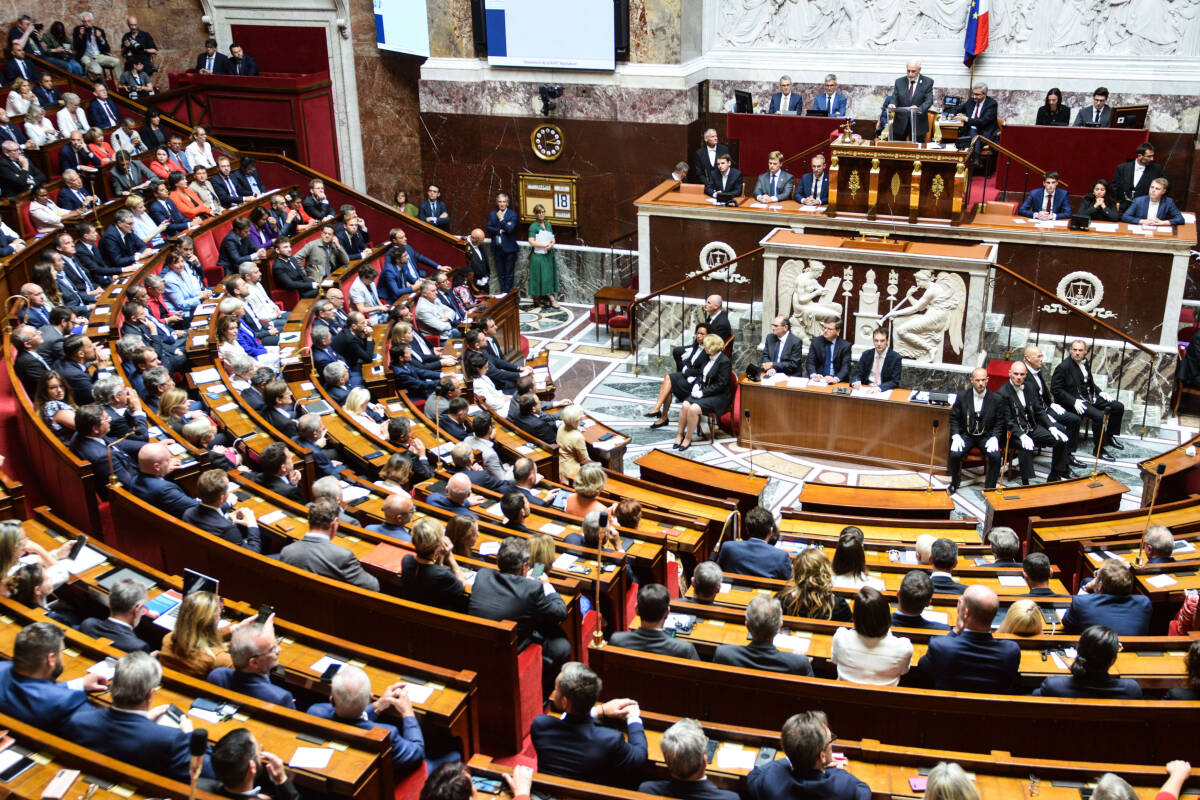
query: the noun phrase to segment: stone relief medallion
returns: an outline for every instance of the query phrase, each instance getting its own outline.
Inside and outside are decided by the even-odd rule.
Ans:
[[[1101,280],[1095,274],[1082,270],[1067,273],[1059,282],[1056,288],[1056,293],[1059,298],[1081,310],[1098,318],[1110,318],[1118,316],[1114,313],[1100,306],[1104,296],[1104,288]],[[1043,305],[1041,310],[1051,313],[1069,313],[1068,309],[1057,303]]]
[[[733,247],[721,241],[712,241],[703,247],[699,255],[699,269],[687,273],[685,277],[692,277],[730,261],[736,257],[736,252]],[[750,279],[737,272],[738,264],[722,269],[717,269],[710,274],[705,276],[705,280],[738,283],[748,283]]]

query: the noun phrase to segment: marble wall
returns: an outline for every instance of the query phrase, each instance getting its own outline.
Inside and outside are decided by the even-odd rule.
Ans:
[[[474,56],[473,32],[470,0],[427,0],[428,24],[431,57],[462,58],[470,58]]]
[[[630,122],[686,125],[696,117],[697,89],[658,89],[585,83],[561,83],[564,95],[555,101],[557,105],[551,119],[609,120]],[[420,111],[425,112],[452,114],[485,114],[491,116],[526,117],[540,116],[539,84],[549,81],[560,82],[561,76],[545,77],[541,82],[491,80],[464,82],[445,80],[420,80]]]
[[[683,0],[630,0],[630,47],[629,62],[675,64],[681,62],[682,26],[684,16],[682,12]]]

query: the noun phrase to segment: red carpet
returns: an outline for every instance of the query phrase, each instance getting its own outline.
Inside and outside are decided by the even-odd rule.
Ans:
[[[976,176],[972,178],[969,189],[969,197],[972,205],[981,201],[986,202],[998,199],[1000,191],[996,184],[995,180],[991,178],[987,179],[986,192],[984,186],[985,180],[983,176]]]

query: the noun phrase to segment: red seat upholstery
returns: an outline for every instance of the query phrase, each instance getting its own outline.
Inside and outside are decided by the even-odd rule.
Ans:
[[[530,348],[529,340],[523,335],[520,337],[521,341],[521,349],[523,358],[529,358]]]
[[[1009,378],[1009,370],[1014,362],[1002,360],[990,360],[987,366],[988,380],[988,390],[993,392],[999,390]]]
[[[538,644],[530,644],[518,657],[518,668],[520,677],[518,690],[520,719],[519,730],[528,731],[534,718],[541,713],[543,706],[542,679],[542,647]]]
[[[417,768],[402,780],[396,782],[394,788],[394,800],[418,800],[427,778],[427,765],[423,761]]]
[[[29,238],[35,234],[35,228],[32,221],[29,210],[29,202],[19,202],[18,207],[20,224],[22,229],[20,232],[23,238]]]
[[[289,311],[295,307],[299,301],[300,297],[299,292],[295,290],[276,289],[271,291],[270,296],[273,301],[280,305],[281,309]]]
[[[607,323],[610,313],[610,309],[604,304],[600,304],[589,311],[589,320],[594,324],[598,324]]]

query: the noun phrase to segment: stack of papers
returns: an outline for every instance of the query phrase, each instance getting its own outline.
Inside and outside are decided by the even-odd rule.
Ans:
[[[208,383],[214,382],[220,380],[220,375],[217,369],[215,367],[194,371],[191,374],[193,381],[197,386]]]

